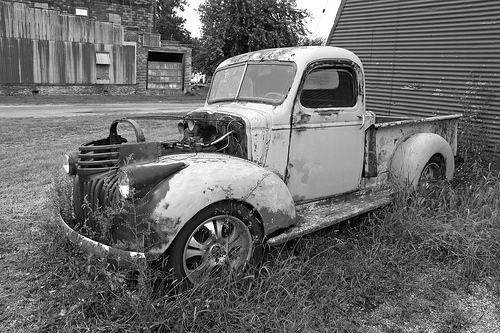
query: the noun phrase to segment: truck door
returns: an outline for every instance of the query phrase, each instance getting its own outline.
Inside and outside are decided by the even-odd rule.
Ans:
[[[294,106],[291,128],[291,138],[286,181],[294,200],[298,202],[317,199],[336,195],[356,190],[360,186],[364,155],[364,111],[363,77],[361,69],[353,64],[349,65],[340,63],[321,61],[323,62],[311,65],[304,75]]]

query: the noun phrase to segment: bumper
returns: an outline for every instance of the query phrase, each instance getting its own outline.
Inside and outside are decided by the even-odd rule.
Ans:
[[[145,263],[146,261],[146,257],[144,253],[140,252],[136,252],[117,249],[95,241],[80,234],[69,226],[64,220],[60,214],[59,216],[59,223],[63,231],[70,241],[87,252],[91,253],[115,263],[119,266],[128,266],[136,264]]]

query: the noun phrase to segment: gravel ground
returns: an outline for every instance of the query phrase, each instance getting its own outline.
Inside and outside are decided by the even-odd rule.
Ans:
[[[137,94],[131,95],[37,95],[15,96],[0,96],[0,105],[48,105],[77,104],[118,104],[141,103],[155,103],[168,102],[172,103],[176,102],[180,103],[187,102],[204,102],[206,95],[206,88],[195,91],[194,95],[171,96],[165,95],[141,95]]]

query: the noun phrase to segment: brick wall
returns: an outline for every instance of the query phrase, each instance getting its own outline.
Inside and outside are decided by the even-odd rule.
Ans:
[[[148,49],[143,46],[140,42],[137,46],[136,61],[137,65],[136,72],[136,80],[138,86],[138,90],[142,91],[146,91],[147,73],[147,65]]]
[[[23,0],[14,0],[17,2],[21,2],[29,4],[33,6],[42,7],[47,7],[50,9],[58,10],[64,13],[75,14],[75,8],[84,8],[88,9],[88,17],[92,19],[103,21],[109,21],[122,24],[124,26],[136,27],[141,31],[147,33],[154,33],[154,0],[39,0],[35,1]],[[118,16],[121,17],[121,22],[117,22]]]
[[[62,13],[75,14],[75,8],[88,8],[88,18],[103,21],[109,21],[122,24],[124,26],[136,27],[141,31],[147,33],[155,33],[154,29],[154,0],[3,0],[6,1],[25,3],[34,7],[58,10]],[[121,22],[117,22],[118,16],[121,17]]]

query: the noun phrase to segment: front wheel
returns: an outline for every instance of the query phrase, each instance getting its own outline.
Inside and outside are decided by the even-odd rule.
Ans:
[[[191,219],[187,223],[181,230],[167,251],[167,262],[165,268],[173,273],[175,279],[185,286],[189,287],[200,283],[214,277],[221,277],[226,275],[239,274],[249,265],[253,265],[261,260],[263,254],[262,239],[262,233],[258,219],[246,207],[238,203],[226,202],[212,205],[202,210]]]

